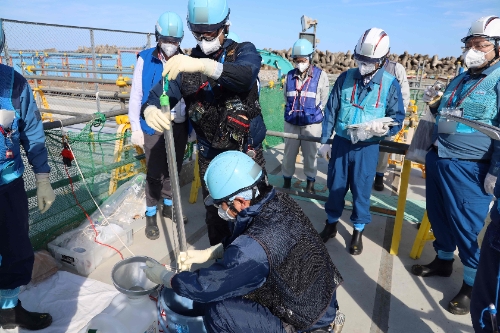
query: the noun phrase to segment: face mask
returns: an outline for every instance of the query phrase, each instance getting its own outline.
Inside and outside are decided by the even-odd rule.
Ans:
[[[168,58],[172,57],[177,51],[178,50],[178,46],[168,43],[162,43],[161,46],[162,51],[163,51]]]
[[[220,217],[226,221],[234,222],[236,219],[237,218],[233,217],[228,213],[229,209],[225,210],[220,206],[219,205],[218,212],[219,217]]]
[[[362,76],[369,74],[375,71],[376,69],[376,64],[374,63],[358,62],[358,68]]]
[[[223,29],[220,34],[215,38],[211,41],[207,41],[204,39],[200,40],[202,41],[197,41],[197,43],[201,49],[204,54],[209,55],[217,51],[221,48],[221,45],[219,39],[221,33],[222,35]]]
[[[309,66],[309,63],[307,62],[305,63],[300,63],[296,64],[296,68],[302,73],[306,71]]]
[[[477,68],[484,64],[486,61],[485,55],[494,50],[495,49],[493,49],[486,53],[478,50],[473,49],[469,49],[463,53],[463,57],[465,61],[466,66],[469,68]]]

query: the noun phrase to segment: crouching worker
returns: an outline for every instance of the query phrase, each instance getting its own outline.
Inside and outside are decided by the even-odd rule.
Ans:
[[[190,272],[186,271],[177,274],[167,270],[161,265],[150,262],[145,270],[148,277],[153,282],[163,284],[181,296],[206,304],[204,319],[207,332],[274,332],[278,333],[303,332],[329,332],[337,312],[336,289],[342,281],[342,277],[332,262],[324,244],[309,220],[296,202],[286,194],[277,192],[268,182],[263,170],[252,158],[241,152],[229,151],[216,156],[209,165],[204,178],[210,194],[204,202],[217,207],[219,216],[229,223],[232,235],[224,239],[222,243],[205,250],[192,250],[180,254],[181,263],[186,270],[192,263],[203,263],[212,259],[220,259],[209,267]]]

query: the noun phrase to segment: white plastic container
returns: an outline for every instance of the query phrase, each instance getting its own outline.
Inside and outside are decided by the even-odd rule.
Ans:
[[[70,232],[60,236],[48,244],[48,248],[56,260],[60,261],[64,266],[75,269],[81,275],[87,276],[97,268],[101,263],[115,254],[118,254],[112,248],[88,241],[89,246],[76,246],[69,249],[60,246],[60,244],[64,243],[65,239],[73,236]],[[127,246],[131,246],[133,243],[133,230],[129,227],[117,233],[120,238]],[[121,251],[125,248],[118,238],[113,235],[109,242],[103,242]]]
[[[91,330],[95,330],[99,333],[158,333],[157,312],[155,302],[150,299],[148,295],[135,298],[131,298],[123,294],[119,294],[114,298],[109,306],[101,313],[93,318],[80,333],[87,333]]]
[[[158,300],[158,321],[159,329],[165,333],[206,333],[202,315],[203,313],[203,305],[197,304],[191,300],[176,294],[172,289],[164,288],[160,293]]]

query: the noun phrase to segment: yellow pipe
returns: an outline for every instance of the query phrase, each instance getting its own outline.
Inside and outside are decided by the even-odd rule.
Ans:
[[[401,239],[401,235],[403,222],[406,203],[408,187],[411,169],[411,161],[406,159],[405,159],[401,176],[401,181],[400,185],[398,203],[393,234],[391,246],[390,250],[390,254],[394,255],[398,255],[398,250]]]
[[[197,153],[196,157],[194,169],[194,180],[192,183],[190,194],[189,202],[192,204],[196,203],[198,195],[199,189],[201,187],[201,183],[199,175],[199,168],[198,155]]]

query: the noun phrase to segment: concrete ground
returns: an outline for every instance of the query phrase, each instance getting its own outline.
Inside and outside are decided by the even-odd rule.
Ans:
[[[373,220],[364,233],[364,252],[359,256],[351,256],[346,248],[349,244],[352,232],[352,226],[349,222],[350,210],[345,210],[341,218],[337,237],[328,241],[326,245],[333,261],[343,276],[344,282],[338,290],[337,295],[341,311],[347,316],[343,332],[354,333],[365,333],[388,332],[392,333],[411,332],[427,333],[436,332],[473,332],[470,316],[454,316],[446,310],[448,302],[458,291],[462,284],[462,265],[456,256],[454,273],[450,278],[434,277],[422,278],[411,275],[409,271],[412,265],[418,263],[427,263],[433,260],[435,253],[430,242],[425,246],[421,259],[415,261],[408,257],[417,232],[415,224],[404,222],[398,256],[391,256],[388,251],[391,242],[394,219],[389,217],[373,215]],[[129,249],[136,255],[146,255],[166,263],[174,259],[174,254],[177,247],[175,225],[168,219],[161,218],[161,236],[158,240],[150,241],[144,236],[144,220],[140,221],[134,228],[134,244]],[[188,203],[191,185],[187,185],[181,188],[184,214],[189,218],[189,223],[185,226],[187,241],[192,248],[201,249],[209,247],[204,220],[201,191],[199,191],[197,204]],[[322,230],[326,217],[323,202],[297,200],[318,231]],[[425,193],[424,180],[419,169],[412,170],[408,195],[409,199],[424,200]],[[283,145],[268,150],[265,154],[268,172],[280,176],[280,165],[283,154]],[[111,269],[120,258],[116,255],[100,266],[88,277],[111,284]],[[396,195],[393,190],[398,188],[400,171],[391,167],[386,174],[384,193]],[[319,157],[317,184],[326,184],[327,162]],[[297,163],[296,178],[305,180],[301,163]],[[124,249],[124,256],[132,255]]]

